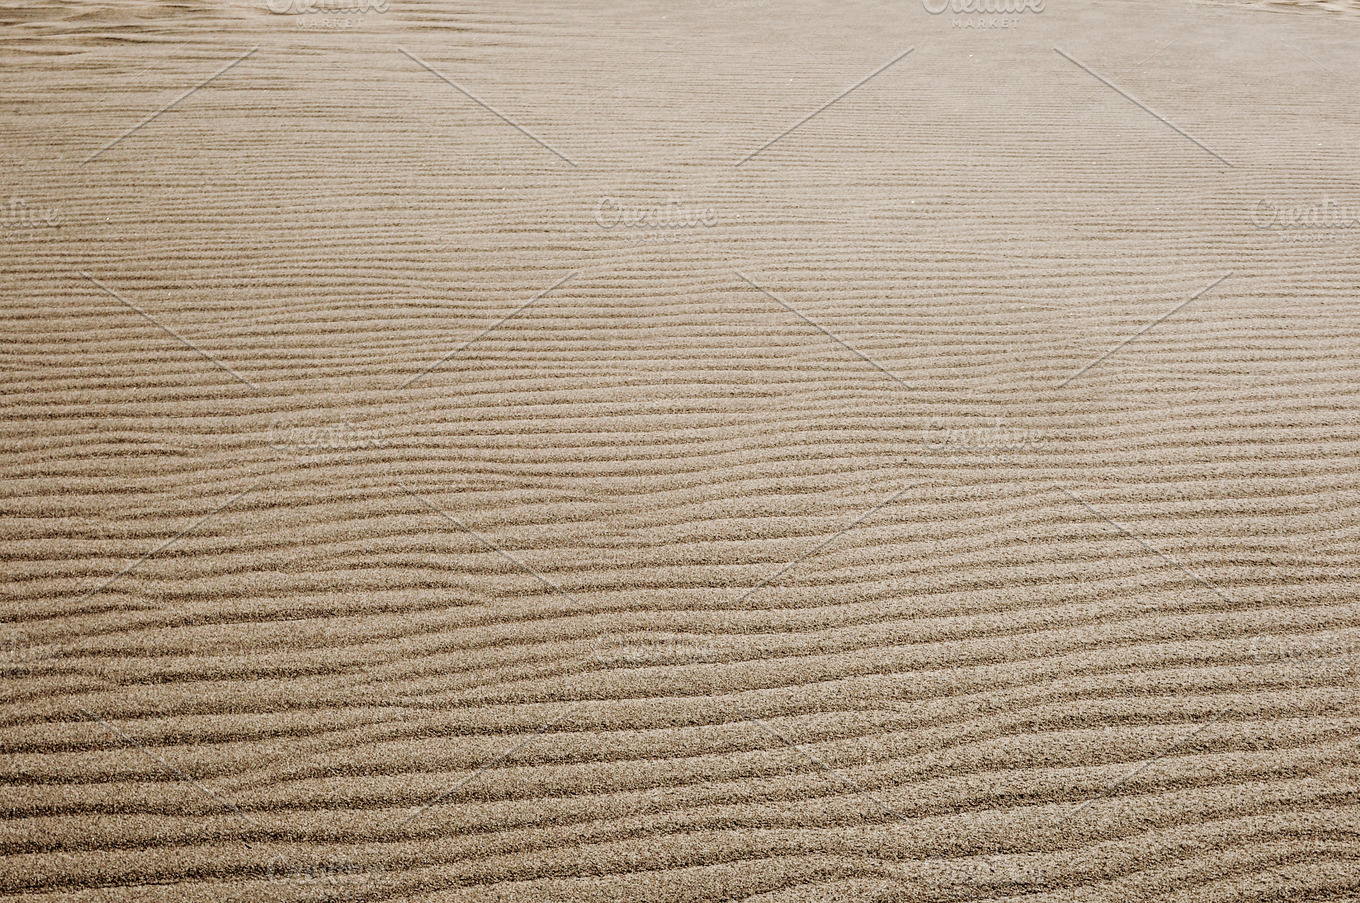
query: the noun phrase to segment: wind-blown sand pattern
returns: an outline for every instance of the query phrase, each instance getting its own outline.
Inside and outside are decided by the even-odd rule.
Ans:
[[[1239,5],[1057,0],[1009,16],[927,11],[920,2],[443,3],[399,0],[348,14],[260,3],[14,0],[0,14],[3,69],[4,507],[3,896],[21,900],[862,901],[1360,900],[1360,300],[1360,74],[1355,4]]]

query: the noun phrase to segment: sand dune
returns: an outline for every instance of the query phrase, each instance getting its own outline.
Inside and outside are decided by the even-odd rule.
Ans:
[[[3,201],[5,618],[0,896],[26,900],[1115,901],[1360,900],[1360,345],[1356,4],[1066,2],[993,15],[912,2],[364,3],[16,0],[0,11],[8,194]]]

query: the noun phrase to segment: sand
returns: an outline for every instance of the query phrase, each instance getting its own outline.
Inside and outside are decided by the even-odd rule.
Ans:
[[[14,0],[0,12],[4,415],[3,827],[0,894],[11,900],[143,901],[1275,901],[1360,899],[1360,312],[1359,11],[1358,5],[1051,1],[1013,13],[929,12],[923,3],[790,0],[540,3],[391,0],[342,14],[271,2]]]

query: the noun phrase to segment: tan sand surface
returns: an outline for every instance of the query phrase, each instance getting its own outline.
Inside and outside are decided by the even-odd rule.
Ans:
[[[1360,900],[1360,5],[1047,0],[1018,12],[930,11],[936,0],[382,1],[344,12],[297,0],[9,0],[0,11],[3,558],[0,898],[39,901],[959,901],[1299,901]]]

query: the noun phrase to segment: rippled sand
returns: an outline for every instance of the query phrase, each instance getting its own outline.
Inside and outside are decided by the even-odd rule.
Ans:
[[[919,3],[761,0],[456,4],[393,0],[361,12],[273,12],[267,3],[43,1],[0,9],[4,380],[3,895],[21,900],[284,901],[1296,901],[1360,899],[1360,307],[1356,4],[1289,14],[1235,4],[1052,1],[1013,14],[930,13]]]

